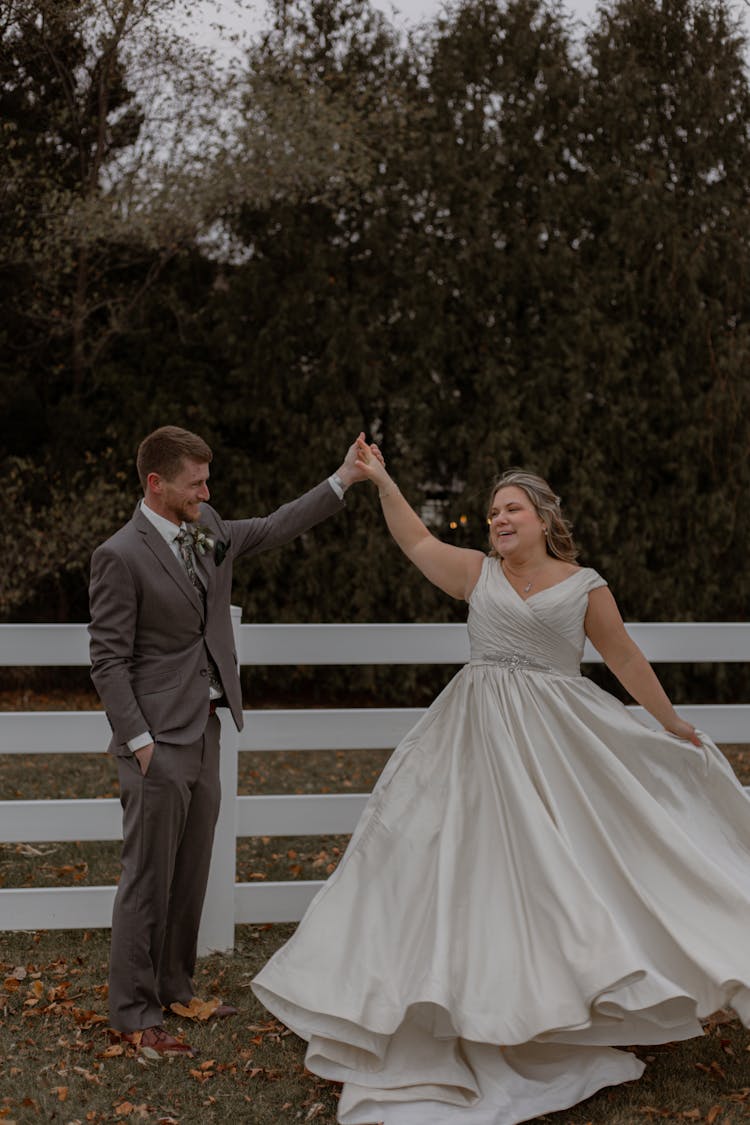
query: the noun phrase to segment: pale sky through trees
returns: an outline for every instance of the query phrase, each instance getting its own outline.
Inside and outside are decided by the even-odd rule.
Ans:
[[[253,4],[245,0],[200,0],[195,6],[195,15],[192,21],[192,38],[204,44],[215,44],[222,39],[211,25],[222,23],[228,31],[241,35],[253,35],[262,29],[267,22],[265,17],[266,7],[263,0]],[[443,0],[372,0],[375,6],[381,9],[397,27],[406,27],[435,16],[443,6]],[[564,0],[564,7],[577,22],[588,23],[593,16],[597,0]],[[240,10],[239,4],[244,6],[244,11]]]

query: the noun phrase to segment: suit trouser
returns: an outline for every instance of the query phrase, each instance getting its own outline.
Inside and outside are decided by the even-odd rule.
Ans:
[[[174,1002],[188,1003],[193,996],[192,977],[196,961],[198,932],[208,876],[214,831],[220,805],[219,752],[220,720],[212,714],[201,739],[185,747],[156,742],[147,775],[143,776],[135,756],[117,758],[123,819],[122,871],[113,909],[109,986],[110,1025],[126,1033],[162,1023],[163,1009]]]

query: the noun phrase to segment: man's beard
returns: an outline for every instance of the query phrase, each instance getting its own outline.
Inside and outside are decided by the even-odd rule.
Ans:
[[[194,509],[192,503],[186,502],[172,508],[172,514],[179,522],[190,523],[197,519],[199,515],[199,503],[195,503]]]

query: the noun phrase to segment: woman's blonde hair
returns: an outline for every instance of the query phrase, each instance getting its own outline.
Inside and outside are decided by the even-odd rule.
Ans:
[[[493,484],[488,505],[488,514],[498,490],[505,487],[516,486],[524,491],[544,525],[546,530],[546,543],[548,554],[567,562],[575,562],[579,552],[573,539],[571,525],[562,515],[559,496],[554,493],[545,479],[538,475],[516,468],[511,468],[503,473]],[[491,554],[497,555],[493,547]]]

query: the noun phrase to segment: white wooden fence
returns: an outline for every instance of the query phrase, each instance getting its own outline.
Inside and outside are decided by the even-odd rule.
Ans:
[[[393,748],[423,712],[415,708],[375,709],[246,710],[244,731],[237,734],[228,712],[222,712],[222,803],[199,942],[200,951],[233,949],[235,923],[296,921],[322,883],[310,881],[235,883],[236,837],[351,834],[368,795],[362,793],[292,796],[237,796],[237,753],[244,751]],[[293,625],[242,625],[240,608],[232,610],[241,665],[460,664],[469,658],[466,626],[449,624]],[[69,800],[0,800],[0,840],[8,843],[121,839],[120,807],[117,799]],[[89,928],[109,926],[115,887],[96,887],[0,889],[0,930]],[[0,712],[0,754],[101,753],[109,740],[109,728],[102,712]],[[629,624],[628,630],[652,662],[750,662],[750,625],[746,624]],[[88,635],[84,624],[67,625],[0,625],[0,666],[88,665]],[[721,743],[750,743],[750,702],[719,706],[680,706],[680,714]],[[600,663],[599,655],[588,646],[584,660]],[[632,709],[649,722],[640,708]]]

